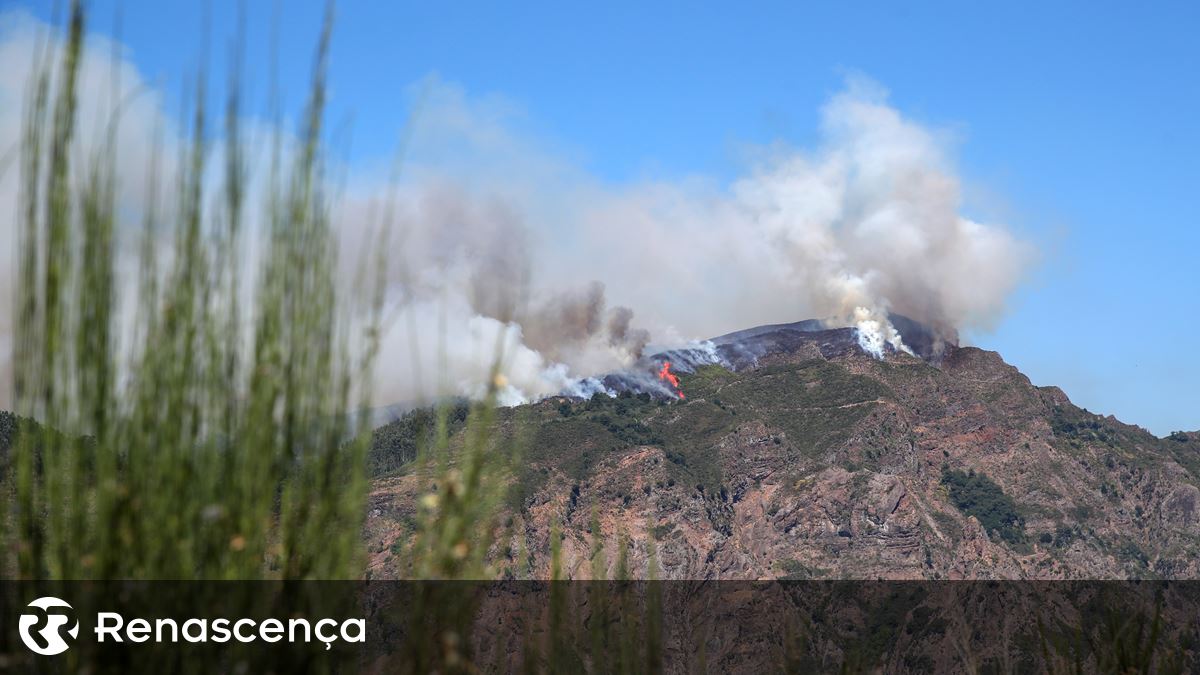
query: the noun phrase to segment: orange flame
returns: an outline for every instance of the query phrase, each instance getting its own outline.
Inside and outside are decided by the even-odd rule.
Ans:
[[[680,389],[680,382],[677,376],[670,372],[670,362],[665,360],[658,374],[659,378],[669,383],[677,394],[679,399],[681,400],[685,399],[685,395]]]

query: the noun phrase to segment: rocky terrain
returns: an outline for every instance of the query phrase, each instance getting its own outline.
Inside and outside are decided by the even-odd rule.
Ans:
[[[652,556],[660,579],[985,579],[1196,578],[1200,569],[1200,433],[1177,433],[1165,438],[1076,407],[1058,387],[1037,387],[995,352],[935,342],[910,326],[901,327],[917,355],[893,352],[878,360],[860,349],[853,329],[824,330],[816,321],[758,328],[715,339],[691,353],[658,354],[653,363],[672,359],[685,399],[647,376],[615,376],[605,381],[616,397],[555,398],[499,411],[500,433],[525,439],[498,525],[503,531],[490,556],[499,576],[516,579],[549,577],[551,527],[561,526],[563,564],[568,578],[591,578],[593,545],[604,544],[600,567],[613,574],[623,539],[633,575],[645,576]],[[377,430],[371,459],[375,475],[365,536],[370,552],[370,576],[405,577],[405,551],[429,477],[410,462],[432,417],[419,411]],[[461,441],[463,409],[450,419],[456,442]]]

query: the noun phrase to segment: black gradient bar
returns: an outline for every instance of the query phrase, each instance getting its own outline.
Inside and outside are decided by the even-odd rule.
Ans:
[[[1200,582],[1181,581],[771,581],[438,582],[428,581],[307,582],[131,582],[0,582],[0,668],[7,672],[167,673],[172,672],[403,672],[653,672],[676,673],[849,672],[1196,672],[1200,630]],[[79,623],[78,636],[63,654],[42,657],[24,645],[18,622],[30,602],[45,595],[66,601]],[[100,612],[120,615],[124,626],[139,618],[152,627],[149,641],[99,641],[94,629]],[[312,637],[288,642],[289,623],[312,628],[319,621],[361,621],[363,641]],[[244,620],[242,634],[267,624],[267,637],[277,637],[271,619],[284,626],[281,640],[216,641],[218,620]],[[154,629],[165,639],[191,618],[205,623],[207,642],[154,641]],[[322,635],[338,631],[325,622]]]

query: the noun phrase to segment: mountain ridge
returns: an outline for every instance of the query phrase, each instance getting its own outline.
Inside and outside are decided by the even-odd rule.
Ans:
[[[946,342],[935,359],[891,351],[882,361],[862,351],[852,330],[801,322],[738,331],[710,341],[725,363],[680,360],[678,372],[685,400],[631,387],[588,399],[560,396],[497,411],[497,437],[530,439],[508,480],[508,499],[497,518],[499,541],[488,554],[498,577],[548,578],[551,531],[561,527],[564,570],[569,578],[589,578],[595,568],[613,572],[616,542],[628,538],[628,564],[635,576],[648,576],[652,548],[659,578],[702,579],[959,579],[1200,578],[1200,431],[1178,431],[1160,439],[1141,427],[1077,407],[1058,386],[1036,386],[995,352]],[[418,502],[432,484],[430,470],[413,461],[435,426],[435,413],[417,409],[375,430],[368,461],[372,482],[364,534],[371,577],[409,577],[407,550],[419,519]],[[454,402],[448,421],[451,447],[461,447],[470,406]],[[0,412],[0,451],[13,446],[19,426],[14,414]],[[607,551],[598,568],[590,560],[598,544]],[[650,364],[683,354],[670,350],[650,358]]]
[[[1182,431],[1161,440],[1142,428],[1077,408],[1058,387],[1037,387],[994,352],[945,342],[931,359],[895,352],[877,360],[859,348],[852,329],[797,330],[791,323],[733,332],[710,342],[727,364],[678,362],[683,401],[654,395],[637,381],[608,397],[554,397],[499,412],[500,432],[532,438],[511,481],[511,497],[501,521],[509,523],[491,557],[499,575],[514,578],[548,578],[551,524],[562,527],[564,566],[570,578],[589,578],[594,544],[628,537],[631,569],[645,576],[653,547],[661,578],[721,579],[804,578],[1195,578],[1200,571],[1200,434]],[[402,460],[375,478],[366,532],[373,576],[404,576],[405,547],[425,477],[418,466]],[[388,440],[402,420],[380,429],[371,454],[377,458],[397,449]],[[678,358],[684,353],[674,349],[651,360]],[[600,567],[616,565],[611,555]]]

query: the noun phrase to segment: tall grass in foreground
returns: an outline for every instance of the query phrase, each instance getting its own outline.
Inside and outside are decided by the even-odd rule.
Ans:
[[[30,579],[119,578],[358,578],[362,574],[361,531],[366,489],[364,462],[367,416],[345,413],[367,402],[365,383],[376,347],[373,329],[357,343],[347,333],[339,301],[321,144],[330,22],[327,18],[319,41],[308,100],[295,148],[285,153],[277,131],[265,204],[247,204],[245,155],[241,143],[236,76],[225,115],[224,179],[217,188],[211,181],[203,78],[197,86],[188,143],[181,151],[167,209],[160,204],[157,164],[149,168],[155,186],[145,207],[140,269],[133,294],[132,349],[121,319],[114,238],[118,227],[116,143],[121,111],[115,109],[104,140],[80,166],[76,104],[85,32],[85,12],[74,2],[60,46],[50,39],[41,49],[29,88],[22,135],[15,388],[20,423],[14,448],[2,465],[0,574]],[[243,280],[246,211],[252,207],[265,213],[262,253],[250,262],[256,278]],[[243,282],[256,283],[248,312],[238,298]],[[368,292],[375,304],[365,309],[374,327],[381,295]]]

